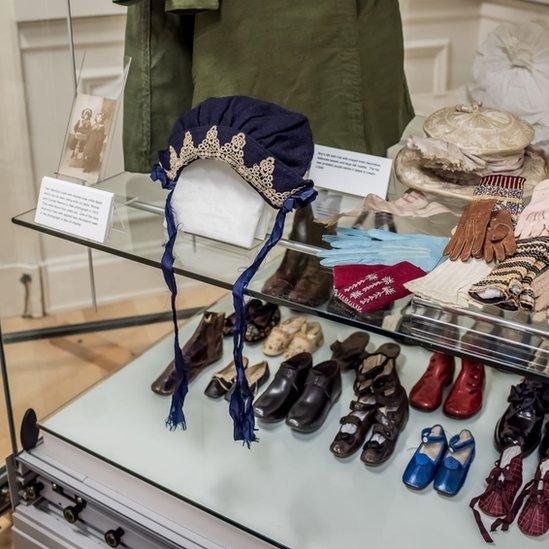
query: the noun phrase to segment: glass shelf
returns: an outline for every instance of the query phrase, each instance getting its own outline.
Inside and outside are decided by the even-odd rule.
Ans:
[[[278,268],[285,250],[290,248],[299,253],[312,254],[317,248],[283,239],[271,252],[249,286],[247,293],[252,296],[276,302],[289,308],[392,337],[398,340],[477,359],[488,365],[545,378],[549,377],[549,353],[547,346],[549,331],[547,324],[533,324],[530,317],[522,313],[501,311],[493,307],[462,309],[455,309],[417,299],[403,298],[384,310],[360,316],[348,307],[332,297],[327,303],[314,307],[296,303],[284,297],[269,295],[263,291],[264,283]],[[111,192],[117,197],[113,228],[107,241],[101,244],[40,225],[34,221],[34,209],[12,218],[14,223],[38,231],[151,266],[159,268],[166,234],[163,224],[164,191],[146,175],[125,172],[96,185]],[[176,261],[174,266],[177,274],[224,288],[230,289],[241,271],[252,263],[258,248],[246,249],[203,238],[186,235],[177,241],[174,251]],[[436,234],[447,234],[448,228],[430,221],[419,229],[411,221],[397,223],[397,229],[406,232],[432,232]],[[291,228],[292,221],[290,217],[286,224],[286,232]]]

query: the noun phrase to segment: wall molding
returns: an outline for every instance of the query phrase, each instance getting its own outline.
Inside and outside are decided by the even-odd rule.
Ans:
[[[501,0],[493,0],[489,1],[483,1],[480,10],[480,18],[482,22],[490,22],[499,24],[506,23],[518,23],[543,20],[549,23],[549,11],[548,7],[540,4],[522,2],[515,0],[511,1]]]
[[[430,59],[432,63],[432,93],[438,94],[446,92],[448,88],[449,58],[450,44],[450,40],[446,38],[433,38],[431,39],[418,39],[405,41],[404,45],[406,61],[411,61],[419,59]]]
[[[118,66],[114,66],[112,67],[88,68],[83,68],[80,74],[79,89],[84,93],[93,95],[94,89],[107,83],[118,80],[122,74],[122,69]]]
[[[67,16],[67,5],[66,0],[11,0],[14,6],[15,20],[19,22],[39,21],[46,22],[61,19],[65,20]],[[86,0],[71,0],[71,11],[73,18],[88,17],[93,17],[117,14],[125,14],[126,8],[117,5],[110,1]]]
[[[122,14],[96,17],[89,19],[81,18],[73,19],[73,25],[76,47],[80,50],[85,50],[100,47],[102,48],[115,45],[124,46],[126,15]],[[19,36],[20,48],[22,52],[29,52],[47,50],[69,49],[66,20],[53,20],[48,22],[38,21],[19,23]]]
[[[476,20],[479,15],[479,11],[481,0],[453,0],[399,0],[402,20],[404,26],[418,24],[433,24],[453,22]]]

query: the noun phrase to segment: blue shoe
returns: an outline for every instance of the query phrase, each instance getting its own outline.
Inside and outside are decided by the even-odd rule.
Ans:
[[[422,429],[422,443],[417,449],[412,458],[405,469],[402,480],[408,486],[413,489],[418,490],[424,489],[433,481],[446,452],[448,445],[446,436],[443,428],[439,424],[429,428]]]
[[[465,481],[470,466],[475,456],[475,440],[470,431],[465,429],[450,439],[448,451],[436,475],[434,483],[434,488],[439,492],[448,496],[454,496],[459,492]]]

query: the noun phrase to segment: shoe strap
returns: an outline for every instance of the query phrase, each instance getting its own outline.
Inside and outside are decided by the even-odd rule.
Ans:
[[[356,411],[360,411],[365,412],[371,410],[375,405],[373,404],[362,402],[359,400],[355,400],[351,401],[350,406],[351,410]]]
[[[493,540],[483,523],[482,518],[479,511],[476,507],[477,503],[485,496],[489,493],[495,490],[498,485],[503,488],[507,478],[509,471],[500,467],[500,459],[495,464],[489,475],[485,480],[487,485],[483,493],[475,497],[471,500],[469,505],[473,512],[474,517],[479,530],[483,538],[486,543],[493,543]],[[504,504],[507,509],[510,509],[506,501],[504,499]],[[503,490],[502,491],[502,498],[505,498]],[[500,475],[504,477],[502,481]]]
[[[483,538],[486,543],[493,543],[493,540],[483,523],[482,518],[479,511],[476,507],[478,502],[484,495],[484,493],[476,497],[471,500],[469,505],[473,512],[474,518],[478,528]]]
[[[387,440],[395,440],[398,435],[400,430],[395,424],[393,419],[391,416],[396,412],[388,412],[389,415],[387,415],[378,410],[375,417],[376,422],[373,426],[373,433],[382,434]]]
[[[348,415],[341,417],[340,422],[341,425],[349,424],[353,424],[354,425],[358,428],[360,428],[363,422],[358,416],[352,414],[348,414]]]
[[[427,444],[430,443],[446,442],[446,437],[443,429],[441,435],[431,435],[432,427],[422,429],[421,436],[422,442]]]
[[[449,442],[449,447],[450,451],[454,451],[473,446],[475,445],[475,441],[473,437],[464,441],[460,441],[459,434],[452,437]]]
[[[274,378],[281,378],[286,380],[290,382],[292,386],[295,390],[299,390],[297,385],[297,381],[298,369],[288,366],[283,363],[276,373]]]
[[[374,424],[373,429],[373,434],[380,434],[384,436],[388,440],[392,441],[396,439],[399,433],[399,430],[392,421],[389,420],[388,422],[379,422]]]

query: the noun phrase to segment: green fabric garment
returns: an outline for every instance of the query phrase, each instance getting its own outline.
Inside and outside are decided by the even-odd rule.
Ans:
[[[413,115],[403,68],[403,42],[398,0],[118,0],[117,4],[129,5],[126,33],[126,55],[133,57],[125,93],[124,114],[124,145],[126,170],[148,172],[158,150],[165,147],[173,123],[181,113],[211,96],[246,95],[274,102],[284,107],[304,114],[309,118],[316,143],[351,150],[384,155],[387,148],[399,140],[402,131]]]

